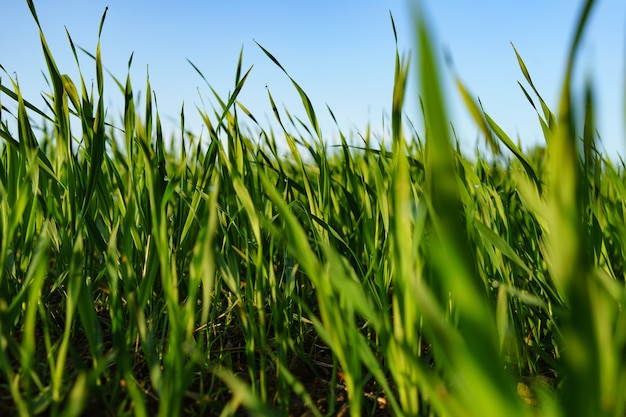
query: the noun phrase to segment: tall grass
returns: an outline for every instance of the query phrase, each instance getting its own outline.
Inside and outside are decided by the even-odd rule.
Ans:
[[[187,128],[182,108],[180,132],[166,144],[157,102],[146,76],[144,107],[139,109],[131,79],[110,78],[125,100],[120,122],[105,119],[105,81],[100,42],[81,62],[70,34],[68,40],[79,70],[78,80],[71,80],[57,65],[40,28],[41,43],[52,91],[45,96],[47,109],[39,109],[23,97],[18,82],[8,75],[1,85],[0,199],[0,412],[18,415],[242,415],[469,415],[624,416],[626,402],[624,261],[626,254],[624,167],[600,154],[595,143],[593,85],[588,85],[583,103],[572,101],[572,73],[580,39],[594,2],[589,0],[581,12],[565,71],[558,111],[553,113],[539,94],[518,51],[512,48],[525,82],[519,86],[537,112],[547,145],[523,152],[495,122],[456,74],[456,86],[494,154],[468,158],[455,146],[441,86],[441,72],[427,24],[416,10],[416,58],[425,135],[419,136],[403,118],[404,100],[417,98],[406,88],[411,66],[410,57],[396,53],[390,136],[375,145],[368,128],[361,146],[351,145],[342,131],[338,146],[329,147],[308,96],[269,50],[259,46],[293,84],[301,98],[306,120],[297,117],[295,111],[279,112],[269,89],[267,99],[280,128],[278,132],[263,130],[238,98],[249,73],[238,59],[232,93],[222,98],[207,84],[217,106],[199,110],[208,131],[196,138]],[[96,67],[96,89],[86,87],[80,68],[85,62]],[[288,144],[289,155],[279,155],[278,141]],[[34,20],[40,24],[33,2],[28,1]],[[43,128],[33,126],[34,117],[44,120]],[[97,34],[104,30],[105,10]]]

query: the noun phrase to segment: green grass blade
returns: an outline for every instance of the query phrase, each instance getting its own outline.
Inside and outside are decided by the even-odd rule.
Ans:
[[[540,194],[542,191],[542,184],[535,171],[528,159],[523,153],[504,131],[500,127],[487,113],[483,113],[490,128],[498,138],[515,156],[519,160],[527,174],[533,181]]]
[[[514,406],[517,400],[513,387],[495,358],[499,357],[498,340],[494,314],[483,298],[484,285],[476,275],[476,266],[470,243],[465,236],[466,225],[461,222],[463,210],[460,199],[460,191],[457,184],[455,163],[450,143],[450,136],[437,63],[424,18],[418,20],[418,39],[420,62],[419,72],[427,134],[426,141],[427,162],[426,167],[426,177],[432,201],[433,222],[437,235],[436,249],[430,252],[437,272],[436,279],[441,279],[453,298],[458,319],[458,330],[463,340],[462,345],[447,353],[451,360],[453,374],[460,373],[465,381],[460,396],[470,415],[514,415],[520,413],[520,409]]]
[[[322,139],[322,135],[313,106],[309,98],[304,91],[299,85],[288,73],[275,57],[267,50],[257,42],[255,42],[261,49],[287,76],[290,80],[300,96],[303,105],[307,114],[310,123],[316,133],[317,137],[321,142]]]

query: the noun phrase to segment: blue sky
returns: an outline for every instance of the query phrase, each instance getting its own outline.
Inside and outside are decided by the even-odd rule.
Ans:
[[[239,99],[266,128],[274,121],[267,97],[266,84],[278,104],[302,119],[307,119],[298,96],[285,75],[256,46],[254,39],[271,52],[308,94],[316,108],[325,140],[334,142],[338,132],[326,110],[327,104],[333,111],[343,132],[364,132],[369,122],[374,132],[385,132],[390,111],[395,48],[388,11],[394,14],[401,52],[411,52],[415,64],[413,16],[407,0],[371,1],[245,1],[217,2],[196,0],[180,2],[105,0],[51,2],[34,0],[44,32],[61,72],[75,77],[77,72],[65,33],[66,26],[76,44],[95,52],[98,26],[105,7],[109,6],[102,37],[103,64],[120,80],[125,80],[129,56],[134,52],[131,74],[134,89],[144,95],[147,68],[164,124],[177,127],[181,106],[184,101],[187,128],[199,134],[203,128],[195,107],[215,103],[203,80],[187,62],[187,58],[198,66],[214,89],[224,97],[233,90],[236,64],[242,46],[244,69],[255,66]],[[539,91],[555,111],[567,50],[582,1],[564,0],[531,0],[520,2],[476,0],[471,2],[423,0],[423,5],[439,51],[447,49],[453,58],[455,70],[473,94],[480,97],[487,112],[513,137],[527,147],[542,142],[537,116],[516,83],[523,80],[510,43],[514,43],[523,58]],[[598,109],[598,127],[607,154],[625,154],[624,102],[626,18],[626,3],[621,0],[598,0],[582,46],[576,81],[579,92],[585,76],[593,78]],[[40,92],[47,89],[42,74],[46,69],[35,24],[24,0],[6,0],[2,7],[3,23],[0,27],[0,63],[12,77],[16,73],[25,97],[40,105]],[[464,149],[472,151],[479,133],[459,101],[449,69],[442,68],[451,118]],[[122,97],[110,79],[106,80],[109,116],[118,122]],[[420,127],[415,82],[409,84],[406,113]],[[81,68],[88,83],[95,79],[92,60],[80,54]],[[2,74],[3,85],[9,84],[6,75]]]

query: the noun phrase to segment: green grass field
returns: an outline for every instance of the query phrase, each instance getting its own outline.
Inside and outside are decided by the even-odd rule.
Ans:
[[[99,45],[87,61],[96,67],[95,87],[61,73],[41,32],[41,41],[51,88],[43,110],[32,105],[5,71],[0,89],[0,415],[273,416],[626,416],[626,272],[626,167],[598,153],[595,141],[593,86],[587,86],[584,102],[572,102],[572,72],[579,41],[594,1],[588,1],[582,12],[563,79],[561,101],[554,112],[544,103],[517,51],[524,91],[545,134],[545,146],[523,151],[498,125],[457,79],[457,87],[492,152],[466,157],[457,148],[438,80],[441,76],[425,22],[416,17],[416,55],[426,135],[419,136],[402,117],[405,94],[410,60],[397,53],[390,135],[376,142],[368,131],[360,145],[326,145],[309,98],[293,79],[308,120],[278,110],[268,90],[268,104],[281,130],[265,132],[237,98],[248,76],[239,60],[231,96],[214,98],[219,106],[202,114],[207,134],[196,138],[181,118],[180,133],[164,139],[158,108],[147,79],[145,105],[138,109],[131,79],[113,79],[126,101],[121,120],[105,120],[104,74]],[[288,157],[279,153],[278,142],[289,147]],[[264,50],[280,72],[279,58]],[[69,40],[78,65],[78,52]]]

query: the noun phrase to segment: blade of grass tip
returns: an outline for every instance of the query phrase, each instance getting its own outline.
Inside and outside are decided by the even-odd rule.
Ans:
[[[591,200],[598,192],[596,184],[593,180],[596,176],[597,166],[595,139],[595,114],[593,100],[593,90],[590,81],[587,81],[585,86],[583,140],[583,184],[581,184],[582,210],[583,208],[584,224],[591,225],[595,210]],[[587,238],[589,243],[590,255],[593,259],[601,250],[602,241],[592,239],[590,229]]]
[[[153,123],[152,122],[153,113],[152,106],[153,106],[152,99],[152,92],[150,80],[149,75],[149,69],[146,65],[146,94],[145,101],[146,99],[145,108],[145,131],[142,140],[144,141],[144,145],[149,149],[151,148],[152,134]]]
[[[297,139],[295,138],[286,131],[281,122],[281,128],[283,126],[284,136],[291,152],[291,157],[293,157],[300,172],[300,181],[292,183],[292,186],[304,186],[304,188],[309,209],[311,214],[320,218],[319,208],[316,203],[317,199],[312,187],[309,172],[306,167],[296,144]],[[275,108],[275,105],[268,88],[268,93],[273,107]],[[279,113],[276,110],[275,114],[280,123]],[[321,231],[319,227],[317,231]]]
[[[230,96],[228,102],[219,119],[218,123],[221,123],[223,119],[227,119],[228,153],[234,168],[235,166],[238,174],[243,175],[248,166],[247,160],[245,157],[245,145],[241,136],[237,119],[236,106],[231,110],[252,68],[251,66],[242,79],[240,79],[243,62],[243,47],[239,56],[236,72],[235,87],[234,91]]]
[[[240,50],[240,52],[238,60],[238,64],[236,69],[235,80],[235,85],[239,84],[240,79],[241,75],[242,64],[243,56],[243,45]]]
[[[83,199],[82,205],[82,211],[86,210],[87,206],[91,201],[95,201],[92,197],[94,192],[102,170],[102,163],[104,159],[106,135],[105,128],[105,122],[104,95],[103,97],[104,90],[100,41],[99,38],[96,49],[96,68],[98,95],[98,99],[97,108],[92,130],[93,136],[90,146],[88,150],[90,158],[90,168],[87,180],[87,185]],[[104,21],[104,16],[101,25]]]
[[[98,32],[98,38],[102,37],[101,36],[104,23],[108,9],[108,6],[106,6],[102,16],[101,19]]]
[[[216,99],[219,105],[222,112],[227,108],[226,102],[225,102],[217,91],[211,86],[209,86],[209,88]],[[218,117],[219,125],[221,122],[221,120],[218,113],[214,109],[214,112]]]
[[[317,136],[320,141],[322,140],[322,135],[313,106],[309,98],[304,91],[292,77],[288,73],[275,57],[255,40],[255,42],[268,57],[285,73],[292,83],[298,92],[300,96],[303,105],[307,114],[309,120]]]
[[[511,45],[514,50],[520,69],[521,70],[524,77],[531,87],[540,100],[540,101],[544,101],[543,100],[540,94],[536,88],[533,82],[529,72],[523,60],[515,47],[515,46],[511,41]]]
[[[126,149],[127,157],[130,163],[135,155],[134,137],[136,123],[135,120],[135,110],[133,93],[130,75],[130,70],[133,54],[131,54],[128,64],[128,70],[124,92],[124,134],[126,142]],[[132,175],[128,177],[131,181],[133,177]]]
[[[107,72],[107,73],[114,82],[122,92],[124,91],[124,87],[122,83],[120,81],[110,70],[105,67],[105,68],[102,69]],[[85,49],[80,46],[77,46],[82,52],[93,60],[95,61],[95,56],[89,51]],[[132,55],[134,53],[131,53],[131,57]]]
[[[397,32],[394,19],[393,20],[393,15],[391,11],[392,10],[389,10],[389,14],[391,22],[395,42],[396,46],[398,41]]]
[[[405,144],[402,132],[402,112],[409,70],[410,60],[409,58],[400,58],[396,44],[395,70],[393,95],[392,100],[392,141],[393,139],[392,148],[394,154],[401,153],[405,154]]]
[[[552,130],[554,126],[554,120],[547,121],[542,117],[537,108],[535,104],[525,87],[518,81],[518,85],[529,102],[537,114],[538,119],[540,123],[544,137],[545,138],[550,138],[552,135]]]
[[[593,89],[590,82],[587,82],[585,90],[585,115],[583,133],[583,149],[585,170],[588,173],[594,174],[597,168],[596,163],[598,161],[596,157],[597,153],[597,149],[595,143],[595,119],[596,119],[593,101]]]
[[[49,122],[54,123],[53,117],[52,118],[37,107],[28,101],[24,100],[25,107],[32,111],[36,112],[38,116],[45,120]],[[18,97],[16,93],[12,91],[1,83],[1,77],[0,79],[0,91],[8,96],[11,100],[18,101]],[[0,64],[0,69],[8,76],[13,85],[17,84],[13,79],[13,78],[9,76],[5,69]],[[3,107],[5,110],[7,108]]]
[[[210,86],[210,84],[204,75],[201,71],[190,59],[186,58],[187,61],[198,74],[207,85],[209,88]]]
[[[30,123],[29,119],[19,87],[15,84],[15,88],[18,94],[18,136],[21,149],[24,150],[33,152],[39,147],[34,133]]]
[[[60,140],[62,148],[65,148],[70,143],[70,134],[69,113],[67,105],[67,100],[65,99],[63,81],[43,33],[41,26],[37,17],[36,12],[31,0],[28,0],[29,7],[37,24],[39,29],[40,39],[53,88],[55,123],[58,130],[57,140]]]
[[[224,103],[218,93],[215,91],[199,68],[189,59],[186,60],[200,76],[211,90],[220,103],[222,109],[222,113],[218,120],[217,125],[219,126],[226,116],[229,110],[235,102],[253,67],[252,65],[246,72],[242,78],[241,75],[241,69],[243,48],[241,49],[237,69],[236,84],[235,89],[229,98],[229,102]]]
[[[517,82],[518,86],[520,87],[522,91],[526,98],[529,102],[535,111],[538,112],[538,110],[534,102],[530,96],[528,92],[524,86],[518,81]],[[541,117],[540,118],[540,120],[543,120]]]
[[[84,133],[85,145],[88,150],[91,145],[93,136],[93,124],[94,120],[93,109],[93,94],[90,98],[84,79],[75,46],[71,37],[66,29],[67,36],[73,53],[78,70],[81,86],[81,90],[82,106],[77,106],[72,97],[72,92],[70,84],[65,81],[67,80],[71,81],[71,79],[64,75],[64,85],[72,102],[78,113],[82,128]],[[71,145],[66,149],[67,157],[66,155],[67,160],[76,165],[78,164],[74,157],[72,148]],[[95,61],[96,61],[96,57],[90,54],[87,54]]]
[[[258,122],[251,112],[240,102],[238,100],[236,103],[239,108],[257,125],[260,126]]]
[[[246,72],[242,79],[238,81],[233,92],[230,96],[229,99],[224,108],[221,115],[218,120],[219,125],[225,118],[231,108],[236,101],[238,96],[240,93],[253,67],[251,66]]]
[[[63,74],[62,79],[64,90],[72,103],[76,111],[78,114],[81,110],[78,94],[78,92],[74,83],[71,79],[67,74]]]
[[[17,93],[18,103],[18,136],[19,142],[16,149],[20,151],[25,151],[28,153],[37,153],[38,158],[37,163],[40,168],[49,176],[49,178],[54,180],[56,184],[63,186],[55,175],[51,164],[43,150],[39,147],[27,113],[24,101],[21,95],[21,91],[18,85],[14,83],[14,87]],[[15,139],[10,138],[10,142]]]
[[[404,138],[402,134],[402,112],[410,63],[410,58],[400,57],[398,49],[398,42],[395,24],[392,14],[390,10],[390,18],[393,30],[395,43],[395,57],[394,86],[392,100],[392,117],[391,121],[392,125],[392,149],[394,154],[405,153],[404,145]]]
[[[185,113],[184,100],[181,105],[180,120],[180,129],[182,145],[181,156],[181,161],[186,161],[186,156],[187,152],[184,137],[185,139]]]
[[[155,121],[156,135],[155,139],[156,153],[156,162],[157,174],[156,183],[158,188],[157,191],[161,199],[160,204],[161,205],[160,210],[163,214],[166,210],[166,206],[168,199],[166,196],[166,190],[170,189],[170,193],[173,192],[176,185],[171,182],[168,176],[166,168],[166,153],[165,149],[161,122],[157,99],[155,94],[154,102],[156,111],[155,116]]]
[[[78,93],[75,86],[67,74],[63,76],[64,85],[71,101],[77,113],[82,113],[78,99]],[[78,70],[80,78],[82,90],[83,94],[85,91],[85,85],[76,49],[75,45],[71,37],[67,28],[65,28],[67,38],[75,60]],[[83,95],[86,96],[86,93]]]
[[[528,70],[523,60],[519,54],[513,43],[511,44],[513,48],[520,68],[526,80],[529,84],[534,92],[537,96],[539,98],[540,104],[544,113],[545,120],[546,120],[549,128],[553,129],[555,125],[555,116],[550,110],[535,86],[531,78]]]
[[[274,115],[282,129],[285,135],[288,136],[286,129],[281,119],[280,113],[279,113],[270,91],[267,87],[266,88],[270,102],[271,107]]]
[[[27,0],[27,4],[36,23],[39,28],[41,28],[38,17],[36,11],[36,9],[34,5],[32,0]]]

